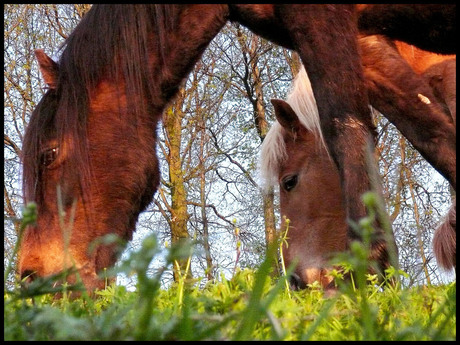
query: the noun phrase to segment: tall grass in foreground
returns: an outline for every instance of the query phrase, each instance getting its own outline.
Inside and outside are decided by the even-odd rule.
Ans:
[[[96,293],[96,299],[84,295],[77,299],[54,299],[50,291],[57,291],[52,286],[52,279],[37,281],[27,290],[4,291],[4,340],[11,340],[368,340],[456,340],[456,282],[443,286],[422,286],[406,290],[397,283],[381,289],[376,276],[368,275],[363,267],[368,267],[366,245],[357,243],[352,246],[350,255],[342,259],[345,270],[353,272],[353,280],[340,282],[337,294],[327,297],[320,287],[314,284],[308,289],[301,291],[291,291],[283,276],[277,279],[271,277],[272,262],[277,245],[273,245],[265,260],[256,271],[237,269],[231,280],[222,276],[218,281],[209,282],[203,289],[186,281],[186,275],[166,290],[161,288],[160,281],[163,272],[176,261],[190,256],[192,246],[174,246],[170,248],[166,266],[153,275],[147,274],[149,264],[161,252],[154,235],[146,238],[138,251],[134,252],[120,264],[118,270],[127,274],[136,274],[138,282],[136,292],[128,292],[125,287],[112,285]],[[336,280],[340,281],[340,273],[336,272]]]

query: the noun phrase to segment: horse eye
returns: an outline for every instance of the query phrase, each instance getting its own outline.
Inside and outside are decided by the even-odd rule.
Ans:
[[[49,166],[50,165],[55,161],[57,157],[59,152],[59,148],[58,147],[54,147],[49,149],[48,149],[43,152],[41,158],[41,164],[45,166]]]
[[[283,189],[289,192],[291,190],[297,185],[298,181],[298,176],[296,175],[290,175],[292,176],[285,177],[282,181],[282,185]]]

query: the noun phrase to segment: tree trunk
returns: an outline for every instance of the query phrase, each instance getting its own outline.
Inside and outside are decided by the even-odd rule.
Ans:
[[[405,168],[406,172],[406,177],[414,209],[414,217],[416,225],[416,236],[421,259],[422,259],[422,265],[427,283],[427,284],[431,285],[431,281],[427,266],[427,259],[425,254],[422,236],[422,231],[423,227],[420,222],[420,217],[417,202],[415,195],[414,188],[414,180],[412,176],[411,168],[406,166],[405,157],[406,143],[404,140],[400,140],[400,147],[402,164]]]
[[[206,181],[205,177],[206,173],[206,170],[204,162],[204,148],[206,140],[207,140],[206,135],[205,121],[203,120],[201,124],[200,135],[201,133],[200,144],[200,197],[202,225],[203,240],[203,244],[205,252],[206,264],[206,271],[205,269],[206,276],[209,281],[214,278],[213,273],[213,263],[210,250],[208,221],[206,213]]]
[[[187,195],[184,183],[184,173],[182,169],[181,148],[182,134],[182,120],[185,114],[181,111],[185,93],[185,89],[181,88],[179,95],[172,107],[168,109],[164,118],[164,126],[166,134],[166,144],[168,148],[167,158],[169,166],[169,183],[171,198],[171,204],[168,208],[170,215],[171,243],[174,245],[181,241],[189,238],[187,227],[187,222],[190,217],[187,210]],[[187,259],[178,260],[178,265],[174,265],[174,280],[176,281],[185,274],[187,265]],[[191,278],[191,271],[190,266],[187,273]]]
[[[245,60],[247,72],[244,82],[248,97],[253,107],[254,119],[255,128],[261,141],[263,141],[269,129],[268,123],[266,119],[265,108],[263,97],[263,93],[262,82],[260,72],[258,65],[258,56],[257,49],[260,43],[260,38],[255,35],[251,35],[251,40],[249,45],[244,41],[240,30],[238,30],[238,37],[243,54],[248,57]],[[269,245],[277,238],[276,229],[274,207],[274,194],[273,189],[271,186],[268,192],[263,195],[263,207],[265,231],[266,250],[268,251]],[[279,262],[276,257],[275,263]]]

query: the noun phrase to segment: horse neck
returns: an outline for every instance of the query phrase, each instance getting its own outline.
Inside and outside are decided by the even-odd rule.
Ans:
[[[161,111],[177,92],[179,87],[210,42],[227,21],[229,8],[225,5],[94,5],[90,12],[86,15],[68,39],[60,61],[61,69],[65,71],[62,78],[64,83],[70,84],[70,89],[74,88],[76,81],[82,86],[82,90],[76,90],[75,93],[80,93],[97,88],[97,84],[103,81],[119,84],[120,80],[125,84],[128,97],[139,95],[150,102],[150,106]]]
[[[175,12],[178,17],[175,21],[176,24],[173,30],[157,37],[162,45],[162,51],[158,54],[154,54],[150,57],[151,75],[160,79],[155,84],[159,85],[156,103],[163,106],[167,104],[172,97],[176,94],[181,83],[191,71],[198,60],[211,41],[218,33],[228,20],[229,13],[226,5],[212,5],[201,4],[197,5],[180,5],[183,10]]]

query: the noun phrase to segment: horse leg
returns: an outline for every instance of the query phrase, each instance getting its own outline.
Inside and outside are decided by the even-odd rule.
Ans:
[[[229,9],[227,5],[219,4],[192,4],[182,6],[178,21],[176,30],[166,33],[165,43],[166,47],[163,50],[161,64],[157,61],[151,61],[153,75],[160,75],[162,77],[159,83],[158,92],[155,93],[156,97],[153,101],[154,106],[162,111],[166,105],[177,93],[180,85],[191,71],[211,41],[220,31],[227,22],[229,18]]]
[[[381,112],[389,121],[393,123],[431,165],[440,172],[451,184],[454,189],[456,188],[456,131],[451,117],[443,111],[442,107],[437,101],[431,89],[422,76],[417,75],[409,65],[387,41],[378,36],[368,36],[359,40],[362,53],[362,57],[370,103],[375,108]]]
[[[366,147],[369,143],[373,146],[375,131],[371,118],[357,43],[357,30],[354,15],[354,7],[350,5],[277,5],[279,16],[304,64],[309,74],[319,111],[322,131],[330,153],[338,168],[340,174],[345,208],[349,219],[355,222],[366,216],[366,210],[360,196],[365,192],[371,190],[370,175],[366,168]],[[388,267],[389,251],[384,232],[378,223],[371,245],[371,258],[378,261],[382,269]],[[362,239],[350,226],[347,234],[349,242]]]
[[[446,105],[449,110],[455,127],[456,121],[456,59],[450,59],[432,66],[423,73],[423,76],[432,88],[436,96]]]

